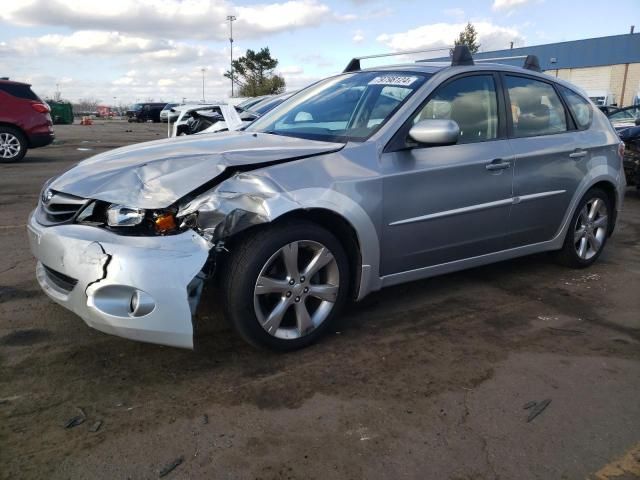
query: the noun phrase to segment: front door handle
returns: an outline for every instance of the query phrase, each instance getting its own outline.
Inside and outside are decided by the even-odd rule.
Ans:
[[[576,149],[575,151],[569,154],[569,158],[574,159],[578,159],[582,158],[586,156],[588,152],[585,150],[580,150]]]
[[[512,165],[509,161],[505,161],[501,159],[496,159],[491,162],[487,164],[486,165],[486,169],[489,171],[494,171],[503,170],[508,168]]]

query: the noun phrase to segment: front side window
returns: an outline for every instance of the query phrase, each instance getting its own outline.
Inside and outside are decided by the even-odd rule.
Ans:
[[[496,139],[498,135],[498,121],[496,88],[493,75],[475,75],[460,78],[452,81],[438,88],[414,118],[413,123],[428,119],[447,119],[454,120],[460,128],[458,143],[471,143]]]
[[[567,130],[567,122],[564,108],[553,87],[547,83],[529,78],[506,75],[504,80],[508,92],[513,125],[513,137],[520,137],[537,136],[563,132]]]
[[[424,84],[428,75],[412,72],[388,72],[359,72],[344,74],[324,80],[302,91],[255,121],[245,130],[329,141],[362,141],[368,138],[383,125],[408,98]]]
[[[587,101],[579,95],[568,88],[564,87],[559,87],[565,99],[579,129],[586,129],[590,126],[592,119],[592,108],[589,102]]]

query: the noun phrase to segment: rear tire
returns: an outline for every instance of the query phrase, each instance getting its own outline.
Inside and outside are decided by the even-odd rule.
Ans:
[[[346,254],[340,242],[328,231],[312,222],[297,220],[269,226],[252,231],[234,247],[222,270],[222,291],[226,317],[245,340],[253,345],[279,351],[288,351],[303,348],[314,342],[329,329],[347,299],[350,273]]]
[[[555,253],[555,259],[561,264],[573,268],[585,268],[591,266],[600,256],[605,246],[610,230],[610,223],[613,217],[609,198],[605,192],[598,188],[592,188],[584,196],[578,205],[570,223],[562,249]]]
[[[20,131],[14,128],[6,126],[0,126],[0,163],[6,163],[17,162],[23,159],[26,154],[28,147],[26,139]]]

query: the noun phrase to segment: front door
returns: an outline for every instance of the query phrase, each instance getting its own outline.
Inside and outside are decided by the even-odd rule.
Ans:
[[[498,94],[494,74],[488,73],[455,77],[439,87],[418,110],[411,120],[411,124],[427,118],[443,118],[455,120],[461,129],[458,144],[445,146],[430,146],[410,145],[382,154],[383,179],[383,196],[382,275],[388,275],[486,254],[504,249],[505,238],[509,231],[509,214],[512,202],[513,156],[505,136],[503,109],[502,101]]]

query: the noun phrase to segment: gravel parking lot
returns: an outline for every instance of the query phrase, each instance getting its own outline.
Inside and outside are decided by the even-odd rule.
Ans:
[[[366,478],[475,479],[640,479],[640,198],[630,189],[618,227],[599,262],[591,270],[569,270],[553,264],[544,254],[386,289],[350,306],[336,332],[308,350],[282,355],[251,349],[230,330],[218,312],[213,291],[203,300],[198,316],[211,332],[198,353],[138,343],[98,333],[44,296],[37,285],[25,230],[26,217],[35,205],[42,182],[84,158],[115,147],[165,137],[167,125],[114,122],[56,127],[57,144],[29,152],[21,164],[0,165],[0,382],[0,478],[18,478],[170,478],[353,479]],[[531,422],[527,417],[544,399],[552,402]]]

